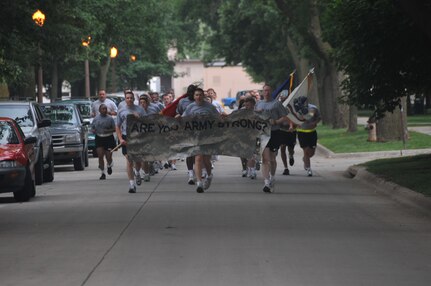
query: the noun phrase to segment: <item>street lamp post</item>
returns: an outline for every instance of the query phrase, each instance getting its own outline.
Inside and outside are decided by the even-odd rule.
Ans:
[[[43,80],[42,59],[42,50],[40,44],[40,40],[39,38],[38,47],[38,62],[39,68],[38,66],[37,87],[38,92],[37,97],[37,101],[40,103],[44,102],[43,101]],[[32,18],[36,25],[40,27],[44,26],[45,16],[40,10],[37,10],[32,16]]]
[[[86,98],[90,98],[90,75],[89,66],[88,53],[88,49],[90,44],[91,38],[92,37],[88,36],[87,39],[82,41],[82,45],[86,48],[85,70],[85,96]]]
[[[116,91],[116,78],[115,61],[116,56],[117,58],[118,51],[116,47],[114,45],[110,50],[110,57],[112,61],[112,65],[111,82],[112,82],[111,89],[112,89],[111,92],[115,93]]]

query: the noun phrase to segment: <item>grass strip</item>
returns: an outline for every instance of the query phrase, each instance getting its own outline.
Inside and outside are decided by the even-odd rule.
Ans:
[[[404,157],[385,159],[379,159],[360,164],[366,168],[370,172],[386,180],[391,181],[397,184],[423,194],[426,196],[431,196],[431,185],[430,181],[431,167],[431,154],[426,154],[422,155]]]
[[[319,125],[317,129],[318,135],[318,142],[330,150],[335,153],[343,153],[366,152],[389,151],[400,150],[404,149],[402,141],[374,142],[368,142],[368,131],[362,128],[358,129],[358,131],[353,133],[347,132],[346,129],[333,129],[328,126]],[[410,138],[406,143],[406,149],[422,149],[431,148],[431,136],[413,131],[409,131]]]

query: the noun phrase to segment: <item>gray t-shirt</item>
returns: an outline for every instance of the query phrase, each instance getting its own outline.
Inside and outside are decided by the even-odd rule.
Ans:
[[[265,117],[269,119],[273,119],[276,120],[287,115],[288,113],[287,109],[283,106],[281,102],[277,100],[265,101],[267,100],[261,100],[256,103],[255,107],[255,111]],[[272,131],[280,129],[280,125],[272,125],[271,128]]]
[[[187,107],[182,115],[183,117],[190,116],[195,116],[200,115],[198,116],[207,115],[214,115],[218,116],[220,115],[216,108],[210,103],[205,101],[201,103],[203,105],[199,105],[195,102],[194,102],[187,106]]]
[[[308,104],[308,114],[307,114],[304,116],[306,120],[305,122],[301,124],[300,129],[307,130],[313,130],[315,127],[315,125],[313,124],[317,123],[321,120],[321,116],[320,112],[316,106],[311,104]]]
[[[140,116],[144,116],[147,115],[147,114],[143,108],[139,106],[135,105],[130,106],[130,107],[126,105],[125,107],[121,108],[118,114],[117,113],[117,118],[116,126],[120,127],[121,129],[122,134],[127,134],[127,115],[132,114],[136,114]]]
[[[115,132],[115,122],[113,118],[111,117],[112,116],[99,114],[93,119],[92,124],[92,130],[94,130],[94,133],[99,136],[104,137],[111,135]]]
[[[111,100],[107,98],[103,101],[103,102],[99,99],[93,102],[91,106],[92,110],[92,114],[95,114],[95,116],[100,115],[99,108],[101,104],[105,104],[107,107],[108,113],[114,112],[117,113],[118,111],[116,104]]]
[[[150,103],[145,111],[146,113],[146,115],[157,114],[161,111],[161,110],[158,104],[152,103]]]
[[[183,115],[184,112],[188,105],[189,105],[194,102],[187,97],[186,97],[184,98],[183,98],[179,101],[176,109],[176,113]]]

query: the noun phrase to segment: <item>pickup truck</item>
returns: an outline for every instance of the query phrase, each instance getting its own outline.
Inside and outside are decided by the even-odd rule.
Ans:
[[[74,169],[77,170],[84,170],[88,165],[88,128],[89,122],[83,120],[76,104],[57,102],[56,103],[46,104],[42,104],[42,108],[45,115],[50,118],[52,123],[51,128],[52,138],[54,150],[54,162],[56,165],[73,163]]]

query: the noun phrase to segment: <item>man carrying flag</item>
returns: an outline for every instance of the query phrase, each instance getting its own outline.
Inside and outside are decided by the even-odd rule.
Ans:
[[[298,140],[302,149],[304,154],[303,158],[304,164],[304,168],[306,171],[308,176],[312,177],[311,163],[310,159],[314,156],[317,143],[317,137],[316,126],[321,120],[320,112],[316,106],[308,103],[308,95],[311,90],[314,72],[314,68],[312,68],[305,79],[301,83],[283,103],[283,105],[289,110],[288,118],[299,127],[297,129]]]

